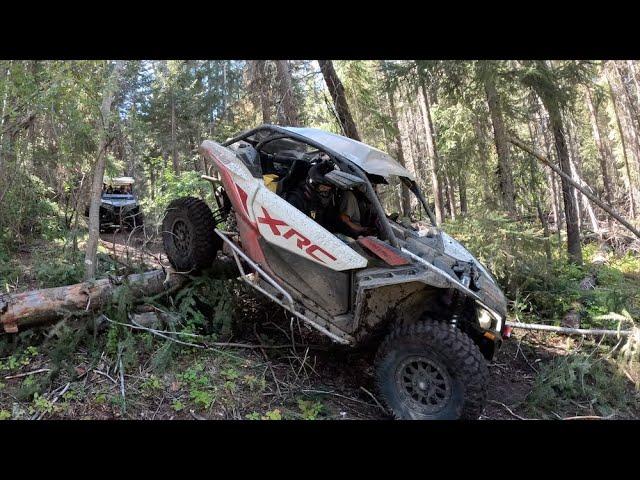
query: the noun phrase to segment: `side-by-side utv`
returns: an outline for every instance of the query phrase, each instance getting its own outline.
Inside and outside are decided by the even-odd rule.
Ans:
[[[485,405],[488,374],[486,359],[492,359],[506,334],[506,299],[488,270],[461,245],[439,228],[411,173],[386,153],[358,141],[316,129],[264,125],[222,143],[204,141],[199,150],[213,169],[202,177],[213,183],[217,202],[214,212],[204,201],[190,196],[170,203],[163,224],[163,243],[170,262],[178,271],[198,271],[211,265],[222,248],[235,258],[242,279],[294,315],[338,343],[354,346],[370,341],[379,344],[375,361],[378,391],[398,419],[477,419]],[[377,234],[354,238],[332,232],[285,200],[287,193],[304,182],[311,167],[328,157],[336,168],[326,175],[338,194],[350,190],[358,195],[377,218]],[[383,209],[375,185],[385,184],[394,175],[412,192],[431,221],[397,221]]]

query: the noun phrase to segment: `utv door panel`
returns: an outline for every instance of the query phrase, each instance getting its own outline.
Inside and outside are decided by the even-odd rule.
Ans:
[[[260,243],[265,255],[268,266],[276,275],[290,286],[315,302],[325,309],[330,315],[339,315],[348,311],[349,303],[350,273],[332,270],[328,268],[301,256],[290,252],[281,247],[269,243],[261,238]]]
[[[254,216],[261,236],[268,242],[292,253],[331,270],[341,271],[367,267],[367,260],[310,218],[263,185],[259,185],[252,206]]]

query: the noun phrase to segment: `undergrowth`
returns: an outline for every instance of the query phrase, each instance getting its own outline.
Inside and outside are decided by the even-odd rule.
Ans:
[[[640,256],[631,252],[620,255],[612,251],[602,252],[596,243],[585,244],[583,250],[585,264],[580,266],[569,263],[564,252],[565,244],[559,245],[556,235],[546,240],[539,225],[513,220],[498,214],[468,217],[461,221],[447,223],[444,228],[470,250],[494,275],[510,301],[512,315],[520,321],[560,321],[569,310],[574,309],[580,313],[584,326],[614,328],[616,323],[600,316],[613,312],[621,313],[624,309],[634,318],[640,318]],[[580,284],[588,275],[595,278],[595,288],[583,290]],[[603,264],[591,263],[597,253],[605,259]],[[551,252],[551,259],[545,253],[545,244],[548,240]]]

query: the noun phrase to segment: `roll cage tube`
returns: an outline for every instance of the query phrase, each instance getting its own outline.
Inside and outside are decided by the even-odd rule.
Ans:
[[[273,125],[263,125],[254,129],[245,132],[222,143],[223,146],[227,146],[244,139],[260,131],[266,130],[283,135],[285,137],[293,139],[316,148],[329,154],[337,160],[340,167],[344,168],[353,174],[361,178],[365,183],[367,192],[367,196],[373,205],[381,224],[383,232],[383,237],[390,242],[392,246],[399,248],[398,242],[390,226],[385,212],[366,174],[366,172],[339,153],[323,145],[308,138],[280,127]]]
[[[437,227],[438,226],[434,215],[424,197],[420,191],[415,181],[408,179],[404,177],[401,177],[401,180],[417,198],[418,198],[426,212],[433,226]]]

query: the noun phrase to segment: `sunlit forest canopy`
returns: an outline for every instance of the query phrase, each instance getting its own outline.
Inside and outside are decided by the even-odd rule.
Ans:
[[[314,127],[350,136],[389,153],[413,172],[440,222],[491,212],[540,223],[547,235],[566,232],[570,259],[581,262],[580,235],[605,235],[619,226],[617,221],[530,154],[509,141],[517,138],[554,164],[633,224],[637,218],[640,169],[640,91],[635,61],[457,61],[387,60],[365,61],[269,60],[70,61],[4,60],[0,62],[0,206],[3,243],[16,245],[32,234],[73,226],[76,213],[87,204],[104,122],[101,110],[108,81],[117,64],[121,63],[109,111],[110,126],[104,137],[105,176],[133,176],[138,193],[152,207],[162,206],[180,185],[195,186],[207,166],[196,150],[204,139],[220,141],[263,123]],[[394,182],[381,193],[388,210],[422,216],[417,203]],[[62,214],[63,226],[45,214]]]

